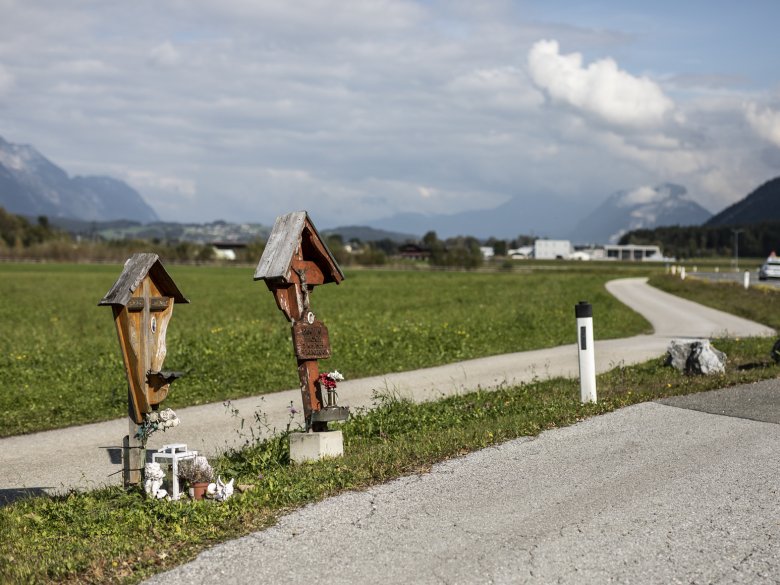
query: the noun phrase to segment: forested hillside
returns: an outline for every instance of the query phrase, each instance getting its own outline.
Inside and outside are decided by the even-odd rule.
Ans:
[[[661,246],[665,255],[683,258],[717,256],[726,256],[734,254],[735,230],[738,230],[739,256],[765,257],[773,250],[780,252],[780,221],[758,223],[733,226],[715,226],[707,225],[696,227],[688,226],[682,227],[678,226],[662,227],[650,230],[635,230],[624,235],[618,243],[625,244],[655,244]]]

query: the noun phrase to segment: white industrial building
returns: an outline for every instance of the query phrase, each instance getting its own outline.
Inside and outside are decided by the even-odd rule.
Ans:
[[[523,260],[533,258],[534,252],[534,246],[522,246],[515,249],[508,249],[506,254],[509,258],[517,260]]]
[[[605,258],[610,260],[633,261],[662,261],[670,259],[664,257],[659,246],[653,245],[638,245],[631,244],[627,245],[604,245]]]
[[[494,248],[491,246],[481,246],[480,249],[481,252],[484,260],[489,260],[495,256]]]
[[[537,260],[542,259],[568,259],[573,251],[572,243],[568,240],[554,240],[540,239],[535,241],[534,246],[534,256]]]

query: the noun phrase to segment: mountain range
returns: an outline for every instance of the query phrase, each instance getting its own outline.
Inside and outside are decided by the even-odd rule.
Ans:
[[[520,235],[532,235],[540,237],[561,237],[570,231],[578,218],[588,211],[587,204],[567,201],[549,192],[514,197],[493,209],[472,210],[453,214],[440,214],[402,213],[387,218],[368,222],[372,227],[396,232],[409,233],[421,236],[430,231],[435,231],[439,237],[472,236],[483,238],[495,237],[512,239]]]
[[[74,218],[95,221],[116,220],[121,219],[145,222],[158,220],[157,214],[143,199],[139,193],[122,181],[106,176],[69,177],[65,171],[47,159],[31,146],[8,143],[0,136],[0,206],[12,213],[23,215]]]
[[[578,243],[616,243],[624,233],[633,230],[675,225],[699,225],[710,218],[712,214],[690,198],[683,186],[670,183],[666,183],[653,187],[642,187],[629,191],[619,191],[607,198],[603,203],[577,224],[569,235],[572,240]]]
[[[741,200],[714,216],[691,198],[684,187],[670,183],[616,192],[593,210],[588,205],[589,198],[580,202],[571,202],[548,192],[516,196],[495,208],[448,214],[403,213],[370,222],[368,226],[352,226],[322,230],[328,233],[342,233],[345,241],[355,237],[365,241],[387,238],[402,242],[434,230],[441,239],[465,234],[482,238],[514,238],[520,235],[570,239],[577,243],[605,243],[617,241],[625,232],[638,229],[678,225],[735,225],[780,219],[780,177],[767,182]],[[122,231],[140,237],[152,228],[157,237],[205,238],[220,235],[241,240],[261,237],[264,228],[258,224],[235,224],[239,229],[225,229],[222,222],[214,222],[219,229],[201,229],[193,225],[162,223],[140,194],[122,181],[105,176],[69,177],[65,171],[47,159],[31,146],[12,144],[0,137],[0,206],[12,213],[34,217],[46,214],[52,221],[106,222],[124,220],[137,225],[103,226],[108,232]],[[88,232],[95,232],[96,226],[90,225]]]
[[[766,182],[742,199],[710,218],[705,225],[717,226],[738,225],[743,225],[771,221],[780,221],[780,176]]]

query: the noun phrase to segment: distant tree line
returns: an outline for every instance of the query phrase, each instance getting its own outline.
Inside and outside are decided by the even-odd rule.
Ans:
[[[399,246],[389,238],[374,242],[363,242],[358,239],[352,239],[345,243],[341,234],[331,234],[325,238],[326,243],[337,262],[342,266],[358,265],[367,266],[380,266],[386,264],[389,257],[396,255]]]
[[[727,256],[734,254],[736,234],[734,230],[739,230],[738,237],[739,256],[764,257],[774,250],[780,253],[780,222],[773,221],[746,225],[724,226],[675,226],[636,230],[629,232],[620,238],[619,244],[659,245],[665,255],[680,258]]]
[[[453,267],[473,269],[483,265],[483,255],[480,249],[480,242],[476,238],[468,236],[460,236],[442,241],[438,237],[435,231],[429,231],[424,236],[422,241],[424,245],[430,252],[430,265],[438,267]]]
[[[122,261],[135,252],[153,252],[170,261],[203,263],[216,261],[215,250],[211,245],[179,240],[168,240],[157,237],[146,239],[104,239],[94,234],[86,237],[52,227],[46,216],[37,217],[37,222],[32,222],[24,217],[8,213],[0,206],[0,257],[9,257],[63,261]],[[474,237],[462,236],[440,240],[435,231],[429,231],[417,244],[430,254],[429,261],[430,266],[475,269],[484,263],[480,240]],[[334,234],[326,237],[326,243],[340,265],[382,266],[391,261],[398,261],[400,244],[388,238],[367,243],[354,238],[346,243],[340,235]],[[256,263],[262,255],[265,244],[263,240],[255,240],[245,246],[234,248],[237,262]],[[533,243],[533,237],[520,236],[510,241],[491,238],[484,244],[492,247],[496,256],[504,257],[510,249]]]
[[[6,212],[4,208],[0,207],[0,238],[4,247],[28,247],[48,241],[59,239],[68,239],[68,235],[51,227],[46,216],[39,216],[36,225],[23,217]]]
[[[182,241],[162,241],[158,239],[146,240],[138,239],[104,240],[100,238],[83,239],[52,227],[46,216],[37,217],[37,223],[32,223],[24,217],[9,213],[0,206],[0,256],[30,259],[42,259],[60,261],[122,261],[136,252],[155,252],[162,258],[180,262],[210,262],[215,260],[215,251],[211,245]],[[256,241],[236,250],[237,261],[257,262],[264,247],[264,242]]]
[[[401,247],[409,243],[417,245],[430,254],[428,262],[431,266],[473,269],[481,266],[484,262],[481,245],[491,247],[497,257],[505,257],[508,251],[526,245],[533,245],[534,237],[521,235],[512,240],[490,238],[483,244],[475,237],[465,235],[441,240],[435,231],[428,231],[421,240],[401,243],[387,238],[371,242],[364,242],[355,238],[345,242],[340,234],[331,234],[326,239],[326,243],[340,265],[345,266],[355,265],[370,266],[380,266],[399,259]]]

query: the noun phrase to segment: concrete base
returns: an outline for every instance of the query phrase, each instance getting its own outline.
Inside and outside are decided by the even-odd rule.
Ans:
[[[300,433],[291,433],[290,438],[290,456],[292,462],[299,463],[310,461],[316,461],[328,457],[339,457],[343,455],[343,434],[341,430],[335,431]]]

